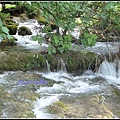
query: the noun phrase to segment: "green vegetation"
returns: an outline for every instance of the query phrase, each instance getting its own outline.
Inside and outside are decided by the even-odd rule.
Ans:
[[[9,39],[13,38],[12,37],[12,36],[9,35],[9,31],[7,27],[3,26],[3,24],[0,18],[0,42],[4,39],[8,38]]]
[[[47,26],[44,27],[44,32],[48,34],[49,38],[50,44],[48,48],[48,53],[52,54],[53,53],[61,53],[65,52],[69,50],[71,46],[72,36],[70,36],[70,34],[78,24],[81,28],[81,33],[80,37],[78,41],[86,47],[89,46],[93,47],[96,43],[96,40],[101,41],[99,40],[109,41],[109,37],[113,35],[113,42],[115,39],[114,35],[120,37],[119,32],[119,27],[120,23],[119,19],[120,19],[119,15],[120,7],[120,3],[118,2],[31,2],[31,6],[36,6],[41,10],[41,14],[40,15],[46,19],[44,20],[48,23],[52,23],[57,26],[56,27],[56,31],[54,34],[49,31],[51,31],[51,27]],[[42,36],[38,36],[33,40],[38,40],[40,44],[41,42],[42,44],[42,40],[46,40],[43,38],[40,37]],[[60,28],[62,28],[64,32],[60,33],[60,32]],[[79,22],[75,22],[78,21],[75,19],[79,19]]]

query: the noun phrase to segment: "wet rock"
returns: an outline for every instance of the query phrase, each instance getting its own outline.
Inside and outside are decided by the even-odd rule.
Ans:
[[[36,100],[37,96],[39,99],[39,94],[34,92],[24,91],[20,92],[22,91],[18,92],[19,99],[22,99],[22,97],[25,101],[25,99],[33,101]]]
[[[64,111],[66,110],[66,106],[64,105],[65,104],[59,101],[56,101],[58,102],[54,102],[51,106],[50,104],[47,108],[47,111],[51,114],[58,114],[58,117],[59,115],[62,119],[64,116]]]
[[[96,117],[101,118],[115,118],[115,114],[114,116],[113,112],[108,106],[106,102],[106,99],[103,99],[103,96],[97,95],[98,94],[94,95],[81,95],[81,97],[75,97],[75,99],[71,99],[70,97],[67,97],[68,100],[65,99],[65,102],[63,98],[61,98],[61,100],[65,106],[66,109],[63,112],[63,110],[57,114],[59,114],[59,116],[63,116],[63,118],[98,118]]]
[[[17,31],[17,28],[19,28],[15,25],[6,25],[6,26],[9,30],[9,34],[11,35],[15,35]]]
[[[4,39],[0,42],[0,46],[12,46],[17,45],[16,41],[15,43],[16,39],[14,36],[13,38],[9,39]]]
[[[3,90],[1,91],[0,92],[0,99],[1,97],[0,102],[0,112],[1,118],[35,118],[34,112],[32,110],[34,107],[34,100],[36,100],[36,98],[39,98],[39,94],[34,92],[30,92],[29,90],[27,91],[18,91],[17,93],[15,92],[11,93],[4,91],[3,87],[0,87],[0,90]]]
[[[87,70],[82,74],[85,75],[93,75],[93,72],[91,70]]]
[[[23,22],[24,22],[28,20],[28,18],[26,14],[25,13],[21,13],[23,14],[20,14],[20,20],[18,21]]]
[[[7,115],[2,115],[2,118],[7,118],[5,117],[10,118],[25,118],[23,117],[28,118],[34,118],[35,117],[33,112],[30,108],[29,104],[24,102],[15,101],[13,102],[8,102],[10,103],[6,105],[4,111],[4,113]]]
[[[23,35],[21,36],[30,35],[33,33],[31,31],[28,27],[22,26],[18,29],[18,35]]]

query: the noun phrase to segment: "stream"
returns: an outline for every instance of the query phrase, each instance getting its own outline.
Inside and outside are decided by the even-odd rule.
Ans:
[[[120,104],[119,106],[120,98],[120,60],[115,58],[114,62],[109,62],[105,59],[100,66],[97,72],[93,73],[91,70],[87,70],[81,75],[78,73],[67,73],[64,61],[62,63],[64,67],[60,70],[56,72],[51,72],[50,70],[48,61],[46,61],[47,68],[46,72],[36,71],[29,71],[25,72],[21,71],[5,71],[4,73],[0,73],[0,118],[38,118],[42,119],[49,118],[120,118]],[[7,47],[2,48],[2,50],[15,51],[36,51],[45,49],[49,46],[44,43],[40,46],[37,41],[32,41],[31,36],[33,35],[40,34],[45,35],[38,31],[38,28],[43,26],[38,25],[37,20],[32,19],[23,23],[19,23],[18,29],[22,25],[29,27],[33,34],[31,35],[21,36],[17,33],[13,36],[18,39],[17,46]],[[91,48],[89,47],[85,48],[81,45],[77,45],[73,44],[71,49],[76,50],[88,50],[94,52],[98,54],[113,53],[119,52],[119,48],[120,44],[116,42],[112,43],[97,42],[95,46]],[[75,34],[71,33],[76,37],[78,37],[79,33],[75,32]],[[39,80],[39,83],[34,82],[36,81]],[[57,102],[58,104],[53,104]],[[61,102],[61,107],[59,104]]]

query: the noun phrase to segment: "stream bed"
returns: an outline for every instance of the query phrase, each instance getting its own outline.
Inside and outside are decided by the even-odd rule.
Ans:
[[[119,112],[120,110],[119,102],[120,98],[119,96],[120,94],[120,79],[112,80],[104,76],[104,77],[97,73],[93,74],[86,75],[87,71],[83,75],[79,75],[75,76],[74,74],[70,74],[64,71],[52,72],[47,73],[49,72],[44,73],[36,71],[29,71],[25,72],[19,71],[14,72],[12,71],[8,71],[10,72],[5,72],[0,74],[0,84],[1,82],[0,88],[1,100],[0,111],[1,118],[25,118],[23,117],[30,118],[119,118],[120,116]],[[44,82],[40,83],[40,82],[35,83],[36,79],[39,82],[41,78]],[[55,105],[54,104],[54,103],[59,103]],[[25,81],[23,82],[20,81]],[[117,82],[114,81],[119,81]]]

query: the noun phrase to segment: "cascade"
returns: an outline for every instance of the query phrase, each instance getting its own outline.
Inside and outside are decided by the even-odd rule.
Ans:
[[[103,61],[99,68],[98,72],[101,76],[106,77],[108,77],[114,79],[120,79],[120,60],[119,59],[115,59],[114,62],[108,62],[107,60]]]
[[[67,72],[65,71],[67,71],[64,60],[61,58],[60,59],[60,63],[61,63],[60,67],[61,71]]]
[[[36,21],[38,20],[32,19],[29,20],[25,22],[17,22],[15,19],[14,21],[18,23],[19,23],[18,28],[16,34],[17,35],[12,35],[17,39],[16,44],[17,42],[18,46],[22,46],[28,48],[29,49],[33,48],[31,49],[38,49],[38,48],[43,46],[47,47],[49,45],[47,45],[44,43],[43,42],[41,46],[38,44],[38,41],[34,41],[32,40],[32,36],[34,36],[38,34],[41,34],[42,36],[46,35],[40,31],[43,29],[44,25],[38,25],[40,24]],[[32,33],[32,35],[26,35],[24,36],[18,35],[18,29],[22,26],[28,27],[31,31]]]
[[[60,71],[67,72],[67,71],[64,60],[61,58],[59,58],[58,61],[57,67],[57,71]]]
[[[47,59],[46,59],[47,71],[48,73],[52,72],[50,70],[50,64],[49,64]]]

